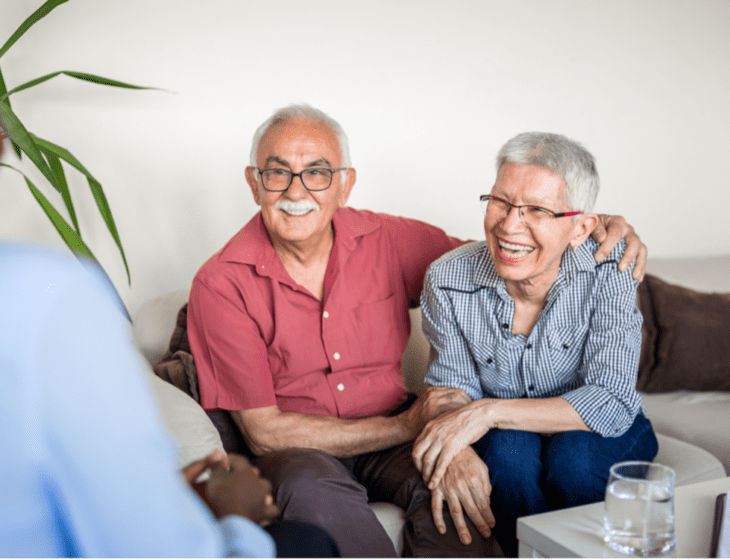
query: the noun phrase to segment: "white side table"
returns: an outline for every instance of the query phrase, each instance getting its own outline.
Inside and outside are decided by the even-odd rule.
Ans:
[[[622,556],[605,545],[602,534],[604,502],[519,518],[517,524],[520,557],[619,557]],[[707,557],[709,552],[716,496],[730,490],[730,477],[675,488],[675,525],[677,545],[670,557]]]

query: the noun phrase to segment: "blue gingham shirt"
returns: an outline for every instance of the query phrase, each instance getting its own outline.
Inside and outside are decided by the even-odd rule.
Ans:
[[[541,313],[529,336],[511,334],[516,304],[506,291],[505,281],[496,272],[486,242],[474,242],[447,253],[431,265],[426,276],[421,301],[424,331],[436,354],[425,379],[428,384],[464,389],[472,399],[487,398],[505,399],[562,397],[572,405],[590,429],[603,436],[620,436],[630,427],[641,408],[641,398],[635,389],[640,351],[642,317],[635,305],[636,282],[629,272],[619,273],[617,266],[626,244],[622,242],[601,264],[593,259],[598,245],[590,236],[575,252],[565,251],[557,279],[549,291]]]

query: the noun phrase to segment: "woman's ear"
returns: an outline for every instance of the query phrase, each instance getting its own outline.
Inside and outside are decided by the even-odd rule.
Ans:
[[[570,242],[571,247],[575,249],[580,246],[593,231],[599,222],[597,214],[582,214],[575,223],[573,231],[573,236]]]

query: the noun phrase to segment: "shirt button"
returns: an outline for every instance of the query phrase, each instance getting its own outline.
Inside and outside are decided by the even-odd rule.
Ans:
[[[340,391],[344,391],[344,384],[341,383],[337,385],[337,389]]]
[[[338,352],[335,352],[333,356],[335,360],[339,360],[341,356],[340,355]]]
[[[569,347],[569,345],[567,344],[563,344],[563,348],[566,349],[570,348]]]
[[[329,313],[326,311],[324,311],[323,316],[324,318],[328,318],[329,317]]]
[[[527,344],[526,348],[529,349],[533,348],[532,347],[532,344]]]
[[[490,364],[494,361],[490,358],[489,358],[486,360],[487,364]]]
[[[528,388],[529,391],[534,391],[534,386],[532,385],[531,384]]]
[[[510,326],[506,323],[505,323],[501,326],[506,329],[507,328]]]

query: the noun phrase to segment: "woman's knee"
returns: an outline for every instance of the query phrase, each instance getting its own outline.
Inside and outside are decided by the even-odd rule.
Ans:
[[[476,451],[489,467],[491,477],[520,478],[525,476],[537,478],[541,470],[540,458],[541,450],[541,440],[539,435],[529,432],[514,430],[503,430],[495,429],[490,431],[475,444]]]
[[[550,443],[546,446],[543,457],[544,473],[543,487],[550,509],[555,509],[590,503],[602,500],[605,492],[606,483],[611,461],[601,449],[601,436],[590,432],[566,432],[552,436]]]

